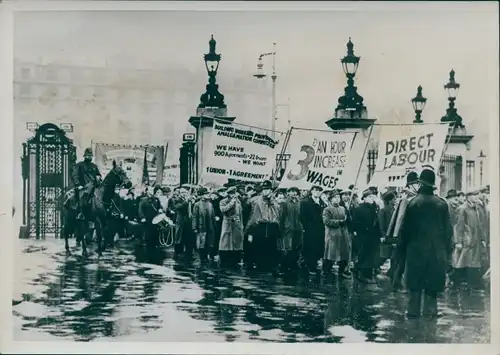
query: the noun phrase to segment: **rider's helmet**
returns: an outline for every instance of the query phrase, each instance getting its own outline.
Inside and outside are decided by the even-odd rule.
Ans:
[[[92,158],[93,156],[92,149],[90,148],[86,148],[84,152],[84,158]]]

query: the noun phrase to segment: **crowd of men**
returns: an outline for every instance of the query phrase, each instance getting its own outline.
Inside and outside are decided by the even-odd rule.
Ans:
[[[125,212],[129,219],[137,218],[146,225],[146,239],[156,241],[159,231],[152,221],[157,214],[163,212],[175,222],[174,241],[175,255],[190,259],[197,253],[201,262],[218,259],[222,268],[238,268],[242,260],[245,268],[283,274],[304,270],[312,274],[335,275],[340,279],[355,278],[363,284],[376,284],[377,277],[389,277],[394,292],[409,292],[408,316],[420,316],[423,301],[423,314],[437,315],[437,296],[445,287],[456,288],[461,286],[477,289],[483,289],[482,277],[489,268],[489,187],[464,193],[450,190],[445,200],[436,194],[434,170],[426,168],[420,174],[409,172],[405,189],[389,188],[380,193],[376,187],[371,187],[359,193],[353,186],[346,190],[325,191],[318,185],[306,192],[293,187],[286,190],[275,190],[270,180],[257,184],[235,184],[216,189],[184,185],[172,190],[158,186],[145,189],[136,200],[133,190],[129,190],[124,200]],[[381,275],[381,267],[388,259],[391,263],[386,275]]]

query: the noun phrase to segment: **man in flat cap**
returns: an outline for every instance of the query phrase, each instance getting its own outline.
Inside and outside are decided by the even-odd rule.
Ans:
[[[479,203],[479,191],[474,190],[466,192],[466,202],[458,208],[457,215],[457,220],[455,228],[454,240],[453,263],[454,270],[452,275],[453,285],[458,286],[461,282],[465,282],[471,289],[480,289],[484,286],[481,280],[481,272],[483,264],[483,251],[487,246],[487,235],[486,230],[489,226],[485,225],[485,219]]]
[[[324,252],[324,244],[325,232],[322,215],[326,205],[320,198],[323,190],[321,186],[312,186],[309,195],[300,202],[300,217],[302,225],[304,229],[302,256],[307,268],[310,273],[318,273],[318,261],[323,258]]]
[[[215,237],[216,226],[215,214],[213,206],[210,200],[208,190],[204,187],[198,188],[197,195],[199,196],[199,200],[194,203],[192,213],[192,228],[193,232],[196,237],[196,248],[198,251],[201,262],[206,262],[209,254],[213,250],[213,246]]]
[[[221,264],[221,266],[226,267],[233,268],[237,267],[242,255],[244,239],[244,231],[242,211],[242,207],[239,199],[237,195],[237,188],[233,186],[227,189],[227,197],[220,202],[220,207],[223,217],[223,221],[219,246],[219,253]]]
[[[375,196],[372,189],[365,189],[362,194],[362,202],[358,207],[353,210],[352,221],[355,233],[354,242],[356,244],[357,256],[357,262],[355,266],[356,272],[356,277],[362,282],[368,284],[375,284],[374,275],[374,270],[378,267],[380,252],[380,241],[381,237],[378,222],[378,209],[375,203]]]
[[[282,237],[280,240],[280,250],[283,254],[282,261],[282,272],[294,271],[297,270],[300,251],[302,246],[303,232],[303,227],[300,220],[300,208],[299,189],[295,187],[292,187],[287,190],[287,199],[280,204],[280,226],[282,233]]]
[[[262,191],[260,195],[254,199],[249,220],[246,229],[248,235],[249,241],[252,245],[252,255],[250,259],[256,266],[262,270],[275,272],[279,259],[277,247],[278,240],[281,236],[279,221],[280,214],[279,206],[272,194],[272,184],[268,179],[261,184]]]

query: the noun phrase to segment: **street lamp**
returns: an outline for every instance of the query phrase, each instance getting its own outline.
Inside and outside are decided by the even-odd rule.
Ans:
[[[483,185],[483,176],[484,160],[485,160],[487,156],[483,153],[483,150],[481,150],[479,156],[478,155],[480,166],[480,187],[484,186]]]
[[[449,106],[446,111],[446,115],[441,118],[441,122],[454,123],[454,127],[464,128],[464,125],[462,123],[462,119],[460,115],[459,116],[455,107],[455,102],[460,86],[460,84],[455,81],[455,71],[452,69],[449,74],[449,82],[444,85],[444,89],[448,91]]]
[[[367,110],[363,103],[364,98],[357,93],[357,88],[354,84],[354,78],[359,65],[360,58],[354,54],[354,45],[350,37],[347,46],[347,55],[342,58],[341,61],[343,70],[347,78],[347,85],[344,89],[344,95],[338,98],[338,105],[335,111],[335,117],[345,116],[347,114],[351,118],[362,118],[363,112]]]
[[[264,79],[266,76],[263,69],[263,58],[268,56],[272,56],[273,61],[272,66],[272,73],[271,77],[272,81],[272,105],[271,119],[270,117],[271,123],[271,134],[273,141],[275,138],[276,112],[277,108],[276,103],[276,80],[277,78],[275,64],[276,48],[276,44],[274,41],[273,46],[274,49],[273,52],[264,53],[260,54],[258,59],[257,70],[253,76],[258,79]]]
[[[219,65],[221,59],[221,55],[216,53],[216,42],[212,34],[209,43],[209,53],[204,54],[204,60],[207,72],[209,78],[206,87],[206,92],[200,96],[200,103],[197,108],[213,107],[220,108],[225,108],[227,107],[224,101],[224,95],[221,94],[218,89],[218,85],[216,83],[216,77]]]
[[[426,104],[427,98],[423,97],[422,92],[422,87],[418,85],[417,92],[417,96],[412,99],[411,100],[415,113],[415,119],[412,123],[423,123],[423,120],[421,119],[421,115],[424,109]]]

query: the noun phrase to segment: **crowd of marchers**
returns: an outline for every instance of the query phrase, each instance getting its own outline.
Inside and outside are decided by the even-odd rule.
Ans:
[[[165,213],[175,224],[173,242],[176,257],[191,259],[197,254],[201,263],[217,260],[222,268],[240,268],[255,269],[277,275],[301,271],[315,275],[334,275],[341,280],[355,279],[359,283],[376,285],[378,278],[389,278],[394,292],[409,293],[408,316],[437,316],[437,296],[447,288],[468,287],[475,290],[484,288],[483,276],[489,269],[489,187],[478,190],[463,192],[450,190],[445,200],[436,194],[434,170],[426,168],[420,174],[408,172],[405,189],[385,188],[383,192],[373,186],[359,193],[353,186],[345,190],[324,191],[320,186],[314,186],[307,192],[293,187],[286,190],[274,189],[271,180],[255,184],[241,183],[212,190],[202,186],[183,185],[172,190],[158,186],[143,188],[138,197],[133,189],[128,190],[121,204],[128,219],[138,219],[146,226],[144,240],[156,241],[161,230],[151,221],[160,213]],[[382,273],[381,268],[387,261],[390,265],[386,273]]]

